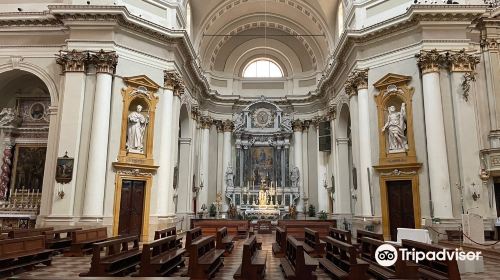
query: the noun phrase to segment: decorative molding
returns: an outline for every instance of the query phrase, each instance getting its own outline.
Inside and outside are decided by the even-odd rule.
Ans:
[[[226,132],[232,132],[234,127],[234,125],[232,121],[228,119],[224,121],[223,122],[223,131]]]
[[[182,78],[178,72],[174,70],[165,70],[164,73],[164,85],[168,90],[172,90],[174,93],[174,95],[179,96],[184,93],[184,82]]]
[[[105,51],[102,49],[98,52],[89,52],[90,56],[89,59],[89,63],[92,64],[96,67],[96,71],[97,73],[101,73],[114,74],[115,72],[116,66],[118,62],[118,56],[115,51]]]
[[[421,50],[419,54],[416,55],[417,61],[417,63],[423,74],[435,72],[438,72],[441,67],[446,64],[446,59],[445,55],[439,52],[435,49],[429,51],[425,50]]]
[[[354,71],[348,75],[347,81],[345,83],[345,89],[346,93],[350,96],[357,95],[357,91],[361,89],[367,89],[368,87],[368,69],[360,69]]]
[[[199,117],[200,127],[203,129],[210,129],[214,121],[210,116],[205,116],[203,115]]]
[[[303,121],[302,121],[298,119],[294,120],[292,124],[293,130],[295,132],[302,132],[303,130]]]
[[[478,74],[475,72],[465,72],[463,76],[463,80],[461,84],[461,87],[463,91],[463,96],[466,102],[468,102],[471,85],[471,82],[475,82],[476,80],[475,76]]]
[[[398,176],[409,175],[413,175],[417,174],[417,172],[413,170],[414,171],[402,171],[398,169],[395,169],[391,172],[381,172],[380,174],[384,176]]]
[[[480,62],[480,58],[479,57],[465,52],[465,49],[463,49],[457,52],[450,52],[446,54],[446,59],[449,64],[450,70],[452,72],[470,72],[474,70],[476,65]]]
[[[56,63],[62,66],[62,73],[69,72],[86,72],[86,67],[88,63],[88,59],[89,55],[88,52],[82,51],[77,51],[73,49],[72,51],[62,51],[58,54],[56,59]]]

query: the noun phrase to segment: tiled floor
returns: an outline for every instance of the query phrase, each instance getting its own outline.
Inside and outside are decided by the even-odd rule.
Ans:
[[[30,272],[26,272],[21,275],[28,276],[33,276],[41,278],[60,279],[72,279],[77,278],[79,273],[87,271],[90,265],[90,256],[79,258],[73,258],[56,256],[53,261],[53,265],[49,267],[42,266]],[[284,279],[279,266],[279,259],[272,256],[272,252],[271,245],[274,239],[274,234],[268,234],[266,235],[259,235],[263,243],[262,247],[267,253],[267,258],[266,279]],[[217,273],[215,279],[232,279],[234,273],[241,262],[242,252],[242,240],[236,242],[234,250],[231,255],[224,259],[224,266]],[[467,280],[472,280],[500,279],[500,262],[494,262],[485,258],[485,273],[475,274],[468,274],[462,275],[462,279]],[[326,273],[318,267],[316,273],[319,279],[330,279]],[[179,276],[187,273],[187,267],[174,274]]]

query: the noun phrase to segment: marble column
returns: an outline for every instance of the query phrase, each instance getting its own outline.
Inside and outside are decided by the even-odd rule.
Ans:
[[[322,117],[318,117],[313,119],[312,123],[316,133],[315,142],[317,148],[310,152],[311,157],[317,159],[316,163],[317,167],[316,174],[310,174],[311,176],[315,176],[317,177],[315,186],[310,186],[316,188],[316,197],[317,201],[316,212],[323,211],[329,213],[330,209],[331,185],[328,174],[328,168],[330,156],[326,151],[319,151],[319,132],[320,124],[325,121]],[[310,196],[313,200],[312,195]],[[312,193],[312,189],[310,193]]]
[[[99,52],[91,55],[91,62],[95,65],[97,73],[96,88],[94,98],[93,114],[88,163],[88,169],[83,208],[83,218],[101,218],[103,214],[103,208],[105,185],[107,166],[109,123],[111,107],[111,92],[113,76],[118,59],[118,57],[115,52],[106,52],[102,50]]]
[[[233,176],[234,174],[234,168],[232,165],[232,145],[231,147],[233,125],[232,121],[228,120],[223,122],[223,163],[222,168],[223,174],[223,186],[222,193],[223,201],[222,210],[223,212],[227,211],[228,207],[225,197],[228,187],[235,187],[233,186],[228,186],[227,182],[227,171],[230,166],[233,170]]]
[[[174,93],[179,86],[180,78],[176,72],[168,71],[164,71],[164,86],[163,93],[160,97],[160,101],[159,106],[160,110],[159,119],[161,120],[159,129],[160,133],[159,150],[158,163],[159,167],[157,173],[157,184],[158,188],[157,197],[158,204],[157,213],[159,219],[174,216],[173,207],[168,207],[173,205],[173,194],[172,181],[174,161],[172,146],[172,134],[177,134],[173,129],[173,107]]]
[[[0,200],[6,200],[8,193],[10,182],[12,167],[13,146],[11,143],[7,143],[4,149],[3,153],[1,169],[0,182]]]
[[[488,198],[485,192],[482,191],[482,182],[478,175],[481,168],[480,157],[480,144],[479,139],[480,131],[478,125],[478,120],[476,110],[477,99],[475,89],[475,68],[479,61],[479,57],[466,53],[464,49],[457,52],[452,52],[448,57],[448,63],[451,73],[451,90],[455,127],[458,155],[457,153],[460,178],[460,185],[465,187],[465,193],[480,192],[481,196],[477,202],[480,208],[473,212],[483,216],[487,214],[488,208]],[[465,210],[474,206],[466,203],[464,206]],[[475,189],[471,186],[475,184]]]
[[[203,184],[203,188],[199,190],[198,208],[201,209],[203,204],[208,208],[208,200],[209,164],[210,164],[209,159],[209,153],[210,145],[209,141],[210,137],[210,129],[212,125],[212,119],[207,116],[203,116],[200,118],[201,128],[201,152],[200,185]]]
[[[417,57],[417,61],[422,73],[425,124],[426,132],[429,177],[433,208],[433,217],[440,218],[453,218],[449,171],[448,166],[448,160],[446,143],[444,125],[443,110],[441,97],[440,78],[439,71],[444,56],[435,50],[430,51],[421,51]]]
[[[310,185],[309,178],[309,146],[308,140],[309,134],[309,127],[311,124],[311,120],[303,120],[302,143],[302,172],[301,176],[303,177],[302,182],[303,190],[303,194],[302,198],[304,201],[304,213],[307,213],[308,209],[310,195],[309,194],[310,187],[315,187]]]
[[[300,120],[295,120],[293,124],[293,128],[294,132],[293,134],[294,148],[294,165],[291,169],[292,173],[294,168],[297,168],[300,176],[297,183],[301,197],[294,203],[298,203],[297,208],[297,212],[303,212],[304,205],[303,200],[304,196],[305,196],[304,192],[303,167],[303,152],[302,150],[303,146],[302,142],[303,136],[302,138],[303,122]]]
[[[76,183],[76,175],[80,172],[79,164],[81,133],[81,126],[83,118],[83,107],[85,95],[86,77],[86,67],[88,63],[88,53],[74,50],[69,52],[60,52],[56,61],[62,68],[64,75],[64,85],[59,110],[59,116],[51,117],[50,128],[58,127],[59,131],[56,141],[57,145],[57,150],[54,157],[62,157],[67,153],[68,157],[74,157],[73,173],[72,180],[67,184],[56,183],[49,188],[54,189],[50,198],[51,202],[42,200],[41,211],[48,214],[46,218],[46,222],[53,218],[59,221],[66,220],[69,224],[74,218],[74,206]],[[64,199],[60,199],[56,194],[58,189],[62,189],[65,193]],[[52,122],[52,121],[58,119],[58,124]],[[47,194],[45,187],[42,194]]]
[[[346,91],[349,97],[349,107],[351,130],[351,137],[352,145],[351,150],[352,154],[352,158],[349,158],[349,146],[347,146],[348,149],[346,153],[347,155],[347,168],[349,176],[346,180],[348,182],[349,190],[351,193],[351,201],[350,199],[351,207],[351,213],[355,215],[362,215],[362,206],[360,202],[360,196],[361,191],[359,187],[360,178],[359,173],[359,128],[358,101],[358,97],[354,90],[348,90],[348,87],[346,87]],[[339,162],[344,163],[342,159],[339,154]],[[350,140],[346,137],[346,144]],[[351,160],[352,165],[349,165],[349,160]],[[340,148],[344,146],[339,146]]]
[[[371,143],[370,126],[371,122],[369,113],[370,109],[369,105],[368,82],[368,70],[357,70],[352,73],[349,76],[346,87],[350,87],[350,94],[357,94],[358,110],[358,122],[359,156],[359,167],[358,169],[360,181],[361,197],[357,200],[361,199],[362,212],[361,212],[362,216],[372,216],[373,214],[372,208],[371,187],[372,161],[371,156],[372,148]]]
[[[332,103],[333,104],[329,104],[327,117],[328,117],[330,124],[330,129],[331,133],[330,138],[331,143],[329,165],[330,163],[330,176],[328,184],[329,184],[332,193],[330,197],[330,214],[338,213],[337,209],[338,197],[338,175],[339,177],[338,151],[335,139],[337,135],[335,122],[336,118],[336,104]]]
[[[176,184],[178,189],[179,183],[179,170],[175,175],[175,167],[179,168],[179,145],[180,147],[179,139],[180,117],[181,99],[181,95],[184,94],[184,86],[179,79],[179,84],[175,88],[173,93],[172,108],[172,131],[171,138],[172,136],[171,155],[171,161],[172,165],[169,170],[170,176],[168,184],[169,188],[171,188],[171,196],[168,197],[167,212],[171,215],[175,215],[176,211],[176,200],[177,192],[173,189],[174,185],[174,177],[177,176],[177,180]]]
[[[224,144],[223,137],[224,127],[222,121],[217,120],[215,123],[216,128],[217,132],[217,173],[216,194],[217,196],[217,193],[222,192],[224,184],[223,160],[223,142]],[[215,202],[215,199],[214,201],[211,202]]]

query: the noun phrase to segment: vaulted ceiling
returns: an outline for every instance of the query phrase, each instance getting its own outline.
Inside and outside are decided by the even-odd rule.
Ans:
[[[292,75],[323,70],[324,66],[333,46],[335,25],[335,17],[338,0],[191,0],[192,24],[191,36],[205,71],[224,73],[228,75],[237,75],[242,65],[255,57],[264,56],[275,59]]]

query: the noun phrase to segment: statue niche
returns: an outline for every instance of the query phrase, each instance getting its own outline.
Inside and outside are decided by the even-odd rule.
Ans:
[[[377,106],[379,129],[379,142],[380,164],[383,165],[412,163],[416,163],[416,157],[413,133],[412,100],[414,89],[408,85],[412,77],[389,73],[373,85],[379,92],[375,95],[375,99]]]
[[[135,165],[152,166],[153,162],[152,154],[153,148],[153,143],[154,121],[156,106],[158,98],[155,94],[160,87],[146,76],[138,76],[123,79],[128,86],[122,89],[123,103],[122,126],[120,150],[118,162]]]

